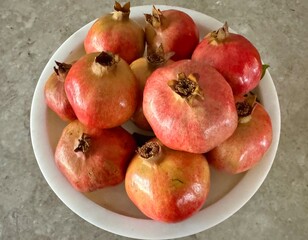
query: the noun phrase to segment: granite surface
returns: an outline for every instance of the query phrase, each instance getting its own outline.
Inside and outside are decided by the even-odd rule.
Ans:
[[[44,1],[36,0],[0,0],[0,7],[0,70],[1,74],[0,101],[0,137],[1,141],[0,172],[0,240],[17,239],[36,240],[65,239],[101,239],[120,240],[127,239],[102,230],[84,221],[63,204],[50,188],[43,177],[37,164],[31,144],[30,131],[30,112],[32,97],[40,74],[48,60],[61,43],[82,26],[112,9],[113,1],[51,0]],[[230,218],[209,230],[185,238],[181,240],[206,239],[250,240],[271,239],[305,240],[308,235],[308,133],[307,129],[308,113],[308,100],[306,94],[308,90],[307,78],[308,74],[308,0],[243,1],[239,0],[230,1],[214,0],[198,1],[194,0],[186,1],[139,1],[132,1],[132,5],[163,4],[180,6],[193,9],[207,14],[221,21],[228,20],[230,26],[253,42],[260,51],[263,61],[270,64],[270,72],[275,84],[280,101],[282,126],[280,144],[274,164],[267,178],[259,190],[246,205]]]

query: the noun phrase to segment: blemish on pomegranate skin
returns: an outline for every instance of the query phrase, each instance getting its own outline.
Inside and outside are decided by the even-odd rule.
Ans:
[[[171,179],[171,181],[176,182],[183,184],[185,183],[181,180],[176,178],[177,179]]]

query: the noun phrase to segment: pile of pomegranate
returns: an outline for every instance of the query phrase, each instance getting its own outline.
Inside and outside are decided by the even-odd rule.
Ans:
[[[85,54],[72,63],[56,62],[53,73],[47,81],[45,87],[45,97],[47,105],[63,120],[68,122],[62,133],[55,151],[55,164],[75,189],[82,192],[94,191],[109,186],[113,186],[124,181],[126,193],[133,203],[147,216],[155,220],[165,222],[177,222],[186,219],[199,211],[206,201],[210,188],[210,165],[219,170],[234,174],[249,170],[259,162],[272,142],[272,130],[271,119],[253,91],[258,85],[265,70],[257,50],[244,36],[229,32],[227,22],[220,28],[209,33],[200,40],[199,31],[193,19],[186,13],[173,9],[161,11],[153,6],[152,14],[145,14],[145,28],[130,18],[130,2],[122,5],[115,1],[114,11],[99,18],[91,27],[84,40]],[[136,139],[121,126],[128,121],[132,121],[138,128],[153,132],[154,137],[138,145]]]

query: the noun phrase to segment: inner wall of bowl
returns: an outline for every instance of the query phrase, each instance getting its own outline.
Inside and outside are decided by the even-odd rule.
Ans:
[[[125,191],[124,182],[116,186],[106,188],[93,192],[84,194],[88,199],[109,210],[126,216],[143,219],[147,219],[147,217],[137,209],[128,197]],[[216,171],[217,170],[211,168],[211,189],[215,189],[214,191],[210,191],[208,198],[202,209],[203,209],[215,203],[223,197],[239,183],[245,174],[232,175]],[[61,135],[63,128],[68,124],[64,122],[54,113],[48,109],[47,114],[47,122],[48,134],[52,149],[55,151],[57,143]],[[66,59],[56,59],[54,60],[70,63],[78,59],[85,54],[83,43],[83,39],[78,39],[79,43],[77,48],[72,50],[69,54]],[[130,133],[137,132],[143,134],[145,133],[141,131],[132,124],[129,123],[124,126]],[[209,31],[215,30],[204,27],[204,25],[198,25],[200,32],[200,36],[201,40]],[[140,24],[144,25],[144,17],[135,18]],[[92,24],[93,22],[84,28],[84,35]]]

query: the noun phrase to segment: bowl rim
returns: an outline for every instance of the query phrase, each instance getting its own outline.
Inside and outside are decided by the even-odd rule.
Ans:
[[[183,237],[191,235],[208,229],[224,221],[238,211],[256,192],[264,181],[273,163],[278,148],[281,124],[280,113],[280,108],[277,94],[274,83],[268,71],[260,83],[260,88],[265,98],[270,97],[271,101],[265,102],[264,106],[269,113],[273,124],[273,138],[271,146],[260,163],[251,170],[247,172],[239,183],[228,193],[218,201],[207,207],[188,219],[179,223],[171,224],[162,223],[146,219],[139,219],[119,214],[99,206],[71,187],[59,171],[49,165],[48,161],[53,161],[53,150],[51,149],[47,131],[47,107],[44,101],[43,89],[46,81],[46,76],[50,75],[55,60],[60,60],[71,53],[71,49],[77,48],[80,44],[80,40],[95,20],[93,20],[75,32],[57,49],[49,60],[41,74],[34,92],[31,108],[30,119],[30,126],[31,140],[35,156],[40,169],[45,179],[51,188],[64,204],[83,219],[100,228],[113,233],[127,237],[139,239],[163,239]],[[166,5],[154,5],[161,10],[172,9],[176,9],[187,13],[195,20],[198,26],[205,23],[215,29],[223,25],[221,22],[203,13],[186,8]],[[131,7],[131,17],[143,17],[143,13],[151,12],[152,5],[139,6]]]

